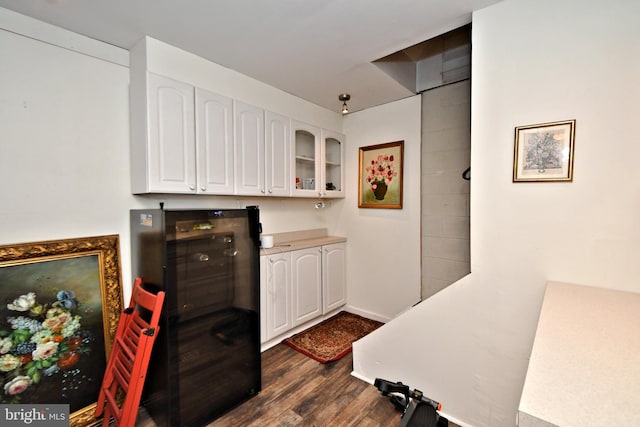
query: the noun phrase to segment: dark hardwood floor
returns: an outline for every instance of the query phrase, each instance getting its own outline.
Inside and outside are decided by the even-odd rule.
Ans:
[[[236,426],[306,426],[391,426],[398,425],[400,420],[400,412],[395,409],[389,400],[381,396],[376,388],[351,376],[352,366],[352,355],[350,354],[335,362],[323,365],[297,352],[284,344],[279,344],[263,353],[263,390],[248,402],[241,405],[209,425],[209,427]]]
[[[327,364],[322,364],[303,355],[283,344],[278,345],[262,353],[263,379],[262,390],[259,394],[208,425],[207,427],[287,427],[291,426],[318,427],[336,426],[381,427],[399,426],[401,414],[386,397],[383,397],[377,388],[350,375],[352,368],[352,353],[337,361]],[[149,427],[154,425],[145,413],[140,415],[137,426]]]

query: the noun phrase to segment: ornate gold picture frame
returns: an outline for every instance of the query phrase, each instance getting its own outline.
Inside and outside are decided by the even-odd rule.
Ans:
[[[0,375],[3,385],[0,389],[0,403],[43,404],[70,404],[70,426],[82,426],[94,424],[98,421],[94,416],[96,402],[123,304],[118,235],[5,245],[0,246],[0,348],[3,367]]]

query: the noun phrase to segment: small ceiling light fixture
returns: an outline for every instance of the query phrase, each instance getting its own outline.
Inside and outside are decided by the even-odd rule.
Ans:
[[[350,111],[348,109],[347,103],[350,99],[351,98],[349,94],[340,94],[338,98],[339,98],[339,100],[343,102],[342,109],[342,114],[346,114]]]

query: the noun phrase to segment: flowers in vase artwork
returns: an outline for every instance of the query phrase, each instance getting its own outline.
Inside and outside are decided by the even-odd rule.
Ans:
[[[42,303],[34,291],[18,296],[11,302],[6,305],[9,314],[0,323],[0,379],[2,383],[0,390],[0,403],[20,403],[24,395],[30,392],[40,384],[48,382],[49,377],[57,377],[57,382],[64,383],[67,378],[78,375],[72,370],[84,352],[89,352],[88,346],[92,339],[91,333],[82,329],[82,317],[78,312],[78,302],[73,291],[67,290],[59,290],[48,300]]]
[[[404,141],[398,141],[389,143],[360,147],[359,150],[358,206],[358,208],[375,208],[402,209],[403,175],[403,153]]]
[[[367,176],[367,181],[370,185],[371,191],[378,197],[383,190],[386,194],[386,189],[397,174],[394,164],[394,154],[379,154],[378,156],[371,160],[371,164],[365,168]],[[384,194],[380,195],[384,198]]]

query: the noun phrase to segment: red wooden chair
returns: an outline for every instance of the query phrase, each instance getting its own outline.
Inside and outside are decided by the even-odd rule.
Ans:
[[[159,292],[155,295],[143,289],[141,278],[136,277],[129,306],[121,313],[116,334],[107,365],[96,406],[95,416],[100,417],[104,413],[102,426],[108,426],[112,417],[116,426],[134,427],[135,423],[153,344],[159,332],[159,320],[165,296],[164,292]],[[151,313],[151,318],[148,323],[140,315],[140,307]]]

